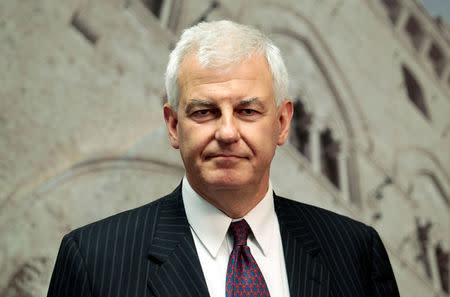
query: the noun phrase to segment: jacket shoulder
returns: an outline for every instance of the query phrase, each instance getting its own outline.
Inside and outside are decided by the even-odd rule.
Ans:
[[[161,207],[182,201],[177,197],[182,194],[179,186],[172,193],[157,199],[149,203],[136,208],[124,211],[86,225],[73,230],[64,237],[71,237],[77,242],[82,241],[86,242],[87,239],[99,237],[104,237],[106,233],[110,233],[113,232],[126,237],[128,231],[141,227],[147,227],[153,225],[159,214]]]
[[[280,197],[276,197],[275,205],[280,224],[288,223],[292,226],[303,226],[325,253],[333,254],[338,250],[342,251],[342,255],[349,254],[345,256],[355,256],[359,258],[364,262],[363,258],[371,256],[371,246],[374,238],[379,238],[377,232],[371,227],[363,223],[349,217],[318,207]]]
[[[364,229],[365,230],[371,229],[373,228],[361,222],[344,215],[316,206],[311,205],[289,199],[282,197],[276,196],[275,200],[276,208],[281,209],[288,209],[291,215],[298,216],[305,220],[310,224],[334,223],[333,222],[341,224],[350,225],[354,228]]]
[[[163,217],[163,213],[170,212],[174,209],[183,209],[179,206],[182,202],[179,186],[175,191],[168,195],[140,207],[120,213],[76,229],[70,232],[63,238],[54,271],[50,296],[62,296],[58,293],[54,293],[54,289],[64,284],[69,287],[73,280],[81,279],[82,286],[75,283],[74,287],[84,292],[94,292],[92,296],[106,296],[112,292],[117,292],[116,296],[130,296],[131,287],[121,285],[132,283],[137,293],[147,289],[147,279],[143,277],[148,271],[149,263],[148,258],[149,248],[156,237],[158,220]],[[66,296],[91,296],[75,293]],[[73,278],[73,273],[77,273],[77,277]],[[64,275],[61,279],[59,275]],[[78,292],[74,288],[73,292]]]

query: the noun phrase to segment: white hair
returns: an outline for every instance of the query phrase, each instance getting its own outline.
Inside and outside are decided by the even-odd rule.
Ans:
[[[251,27],[239,24],[226,20],[211,22],[202,22],[185,30],[170,55],[165,77],[165,83],[168,101],[177,111],[179,100],[179,92],[178,77],[180,66],[186,56],[191,53],[195,52],[199,62],[202,67],[224,67],[237,64],[242,61],[248,59],[254,54],[259,54],[267,59],[273,82],[274,98],[277,106],[282,103],[287,96],[288,88],[288,74],[279,49],[273,43],[268,37],[258,30]]]

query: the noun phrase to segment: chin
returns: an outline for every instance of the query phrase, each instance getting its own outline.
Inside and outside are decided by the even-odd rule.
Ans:
[[[250,179],[247,177],[241,175],[243,174],[216,174],[218,175],[209,176],[204,178],[204,182],[210,186],[215,188],[222,189],[236,189],[244,187],[250,184]]]

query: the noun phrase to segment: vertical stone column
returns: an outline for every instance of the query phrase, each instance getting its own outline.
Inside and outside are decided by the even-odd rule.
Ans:
[[[169,28],[170,22],[170,18],[172,9],[174,5],[174,0],[165,0],[162,5],[161,9],[160,18],[161,26],[164,28]]]
[[[320,128],[316,121],[312,121],[314,122],[311,125],[310,133],[311,141],[311,157],[312,165],[314,173],[319,174],[321,174],[321,155],[320,134]]]
[[[418,49],[418,55],[425,59],[429,59],[426,56],[428,51],[430,48],[432,40],[426,33],[425,31],[424,33],[423,40],[422,40],[420,45]]]
[[[342,197],[347,201],[350,201],[349,186],[348,174],[347,161],[347,156],[348,156],[345,142],[341,140],[341,150],[338,155],[339,185]]]
[[[441,78],[444,80],[444,84],[446,84],[449,89],[450,87],[450,56],[447,57],[447,62],[444,69],[443,70]]]
[[[430,234],[429,242],[427,251],[427,257],[429,258],[432,277],[432,280],[433,288],[438,292],[442,291],[440,276],[439,269],[438,260],[436,255],[435,248],[437,246],[438,242],[435,236],[434,237],[435,230],[433,230]],[[432,225],[436,226],[435,224]]]
[[[409,10],[404,7],[402,7],[396,22],[396,24],[395,26],[397,31],[403,31],[406,23],[409,18]]]

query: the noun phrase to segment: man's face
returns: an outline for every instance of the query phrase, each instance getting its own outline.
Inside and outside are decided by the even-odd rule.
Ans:
[[[226,69],[203,68],[199,64],[195,54],[186,56],[181,65],[178,80],[180,90],[178,112],[167,103],[164,108],[164,114],[172,146],[179,149],[185,166],[187,178],[194,189],[201,194],[207,194],[217,190],[238,189],[246,187],[256,187],[265,192],[267,188],[271,162],[277,145],[283,144],[287,139],[292,113],[292,102],[288,99],[277,108],[275,103],[271,76],[266,59],[256,54],[251,58]]]

